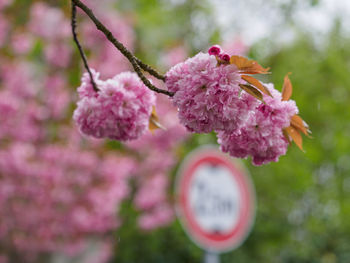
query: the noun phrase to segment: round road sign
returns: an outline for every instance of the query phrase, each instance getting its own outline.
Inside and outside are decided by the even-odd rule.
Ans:
[[[220,252],[231,250],[239,246],[247,236],[254,220],[255,208],[255,196],[252,183],[242,165],[239,161],[229,157],[213,147],[205,147],[194,151],[187,157],[181,166],[177,175],[176,194],[177,197],[176,208],[177,213],[184,228],[190,237],[196,244],[204,249],[211,251]]]

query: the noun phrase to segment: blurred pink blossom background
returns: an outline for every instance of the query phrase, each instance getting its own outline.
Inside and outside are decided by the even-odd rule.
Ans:
[[[148,132],[139,139],[126,144],[122,150],[113,150],[105,146],[105,141],[87,138],[81,135],[71,121],[74,103],[78,100],[75,88],[79,86],[77,75],[82,75],[81,62],[71,38],[70,19],[62,10],[43,1],[37,1],[30,6],[29,19],[25,26],[17,27],[13,25],[6,10],[13,2],[9,0],[0,0],[0,180],[0,263],[11,262],[37,262],[50,256],[72,257],[85,253],[94,241],[99,247],[97,255],[89,257],[89,263],[106,263],[113,252],[114,243],[111,233],[124,223],[117,213],[124,199],[132,199],[135,207],[139,212],[138,222],[140,229],[147,231],[170,224],[175,218],[169,190],[171,186],[169,174],[180,159],[176,148],[191,135],[178,123],[177,111],[163,95],[157,96],[156,110],[165,129]],[[89,64],[102,74],[101,78],[108,78],[130,68],[129,64],[92,24],[89,20],[79,12],[79,36],[89,55]],[[111,7],[112,1],[85,0],[86,4],[90,5],[116,37],[130,49],[135,47],[136,38],[132,23]],[[183,46],[177,46],[165,51],[161,61],[167,69],[186,58],[188,52]],[[243,43],[235,41],[224,46],[240,53],[247,51]],[[136,191],[132,197],[129,183],[131,179],[135,181]],[[153,83],[161,88],[161,84],[152,78]]]

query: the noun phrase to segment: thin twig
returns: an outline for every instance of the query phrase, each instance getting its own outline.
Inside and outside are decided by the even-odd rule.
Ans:
[[[97,92],[99,91],[95,82],[93,78],[93,75],[88,65],[87,59],[78,39],[76,31],[76,6],[74,2],[72,0],[72,12],[71,23],[73,38],[79,51],[81,57],[83,61],[85,69],[86,69],[90,77],[90,80],[94,90]]]
[[[162,80],[164,83],[166,79],[167,78],[163,75],[162,75],[150,66],[146,64],[136,57],[135,56],[136,61],[142,69],[158,79]]]
[[[125,46],[114,37],[110,30],[107,29],[96,17],[91,9],[90,9],[84,4],[79,0],[72,0],[76,6],[86,13],[86,14],[94,23],[97,29],[101,31],[112,44],[128,59],[132,66],[135,71],[144,84],[150,89],[155,92],[164,94],[170,96],[170,97],[174,95],[174,93],[156,87],[143,75],[139,61]],[[142,68],[146,68],[154,73],[148,65],[142,63]],[[158,76],[162,76],[158,73],[157,74]],[[163,76],[162,79],[166,79]]]

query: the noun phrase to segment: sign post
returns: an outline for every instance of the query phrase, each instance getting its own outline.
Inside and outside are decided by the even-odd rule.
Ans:
[[[176,192],[176,211],[181,223],[191,240],[207,252],[203,261],[206,263],[219,263],[219,253],[229,251],[235,249],[244,241],[251,229],[254,220],[255,210],[255,196],[253,186],[246,172],[241,163],[221,152],[213,147],[204,147],[196,150],[189,154],[181,166],[177,175]]]
[[[215,253],[207,251],[205,252],[204,263],[220,263],[220,258],[218,253]]]

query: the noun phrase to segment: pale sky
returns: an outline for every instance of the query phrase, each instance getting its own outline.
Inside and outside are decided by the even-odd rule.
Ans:
[[[239,34],[247,44],[251,44],[262,38],[268,37],[274,34],[276,42],[288,42],[294,38],[295,31],[291,25],[287,25],[280,14],[279,9],[274,6],[273,2],[283,3],[289,0],[277,0],[273,1],[263,0],[210,0],[215,8],[217,23],[221,26],[224,39],[231,38]],[[318,6],[310,8],[307,4],[305,0],[300,0],[298,8],[292,15],[292,18],[296,24],[306,32],[310,33],[314,37],[316,41],[321,40],[324,35],[331,29],[335,17],[340,17],[342,22],[342,30],[345,35],[350,35],[350,0],[321,0]]]

